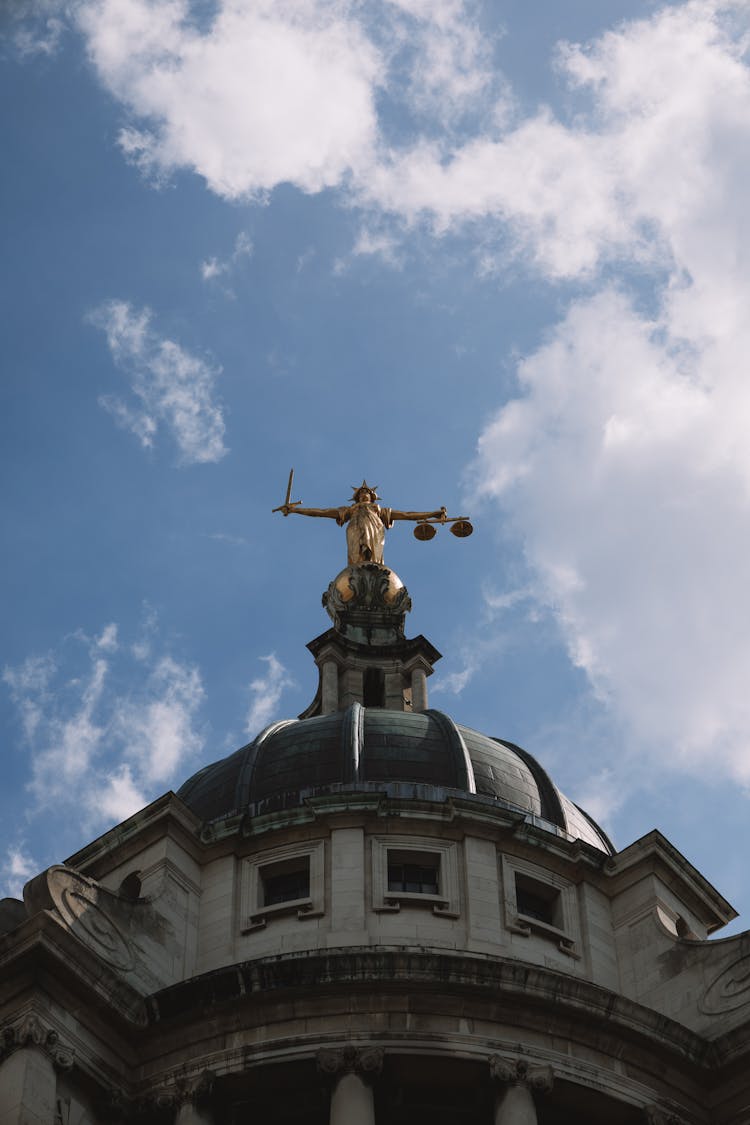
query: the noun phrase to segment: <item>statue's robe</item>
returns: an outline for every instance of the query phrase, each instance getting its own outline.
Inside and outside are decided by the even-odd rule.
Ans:
[[[377,503],[365,502],[358,502],[346,508],[340,508],[337,521],[340,525],[347,524],[346,531],[348,558],[348,565],[354,566],[372,563],[383,565],[383,554],[385,531],[393,525],[392,509],[380,507]]]

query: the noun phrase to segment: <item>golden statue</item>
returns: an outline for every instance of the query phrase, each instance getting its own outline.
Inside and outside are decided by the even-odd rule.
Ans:
[[[448,518],[445,506],[433,511],[403,511],[379,505],[376,488],[370,487],[364,479],[360,486],[354,487],[351,503],[345,506],[330,508],[306,508],[301,506],[301,501],[290,501],[293,476],[293,469],[290,473],[285,502],[273,511],[281,511],[283,515],[300,514],[308,516],[334,519],[340,527],[346,525],[348,566],[359,566],[369,563],[384,565],[383,554],[385,531],[391,528],[397,519],[418,522],[413,534],[422,541],[432,538],[435,533],[434,524],[450,523],[452,532],[461,538],[472,534],[473,527],[465,517]]]

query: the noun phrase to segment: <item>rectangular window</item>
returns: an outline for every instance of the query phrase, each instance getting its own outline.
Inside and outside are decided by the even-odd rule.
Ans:
[[[518,857],[499,854],[500,870],[506,927],[512,933],[528,938],[533,936],[555,944],[561,952],[575,959],[580,957],[580,930],[576,887],[568,880],[551,871]]]
[[[290,860],[283,863],[260,867],[260,875],[262,890],[262,906],[269,906],[309,898],[310,888],[309,857],[303,857],[302,859]]]
[[[320,841],[290,845],[262,851],[243,859],[241,863],[240,898],[240,928],[242,933],[249,933],[266,926],[268,922],[294,915],[301,920],[322,917],[325,907],[324,868],[324,842]]]
[[[443,917],[455,918],[459,916],[458,846],[456,842],[404,835],[372,838],[372,883],[373,909],[381,913],[397,912],[403,909],[427,909]]]
[[[560,893],[556,888],[533,879],[525,875],[516,873],[515,878],[517,912],[522,916],[541,922],[552,927],[562,928],[562,923],[560,907]]]
[[[427,894],[435,896],[439,894],[439,877],[440,859],[439,855],[421,855],[417,853],[406,855],[389,851],[388,858],[388,892]]]

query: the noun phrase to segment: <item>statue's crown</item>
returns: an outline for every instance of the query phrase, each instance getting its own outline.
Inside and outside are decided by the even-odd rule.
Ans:
[[[355,499],[358,493],[363,490],[367,490],[374,495],[376,499],[378,498],[377,493],[377,486],[371,486],[363,479],[362,485],[356,486],[352,486],[353,490],[352,499]]]

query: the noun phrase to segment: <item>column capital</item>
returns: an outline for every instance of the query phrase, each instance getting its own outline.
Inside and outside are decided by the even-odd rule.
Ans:
[[[176,1101],[178,1105],[187,1104],[199,1105],[211,1095],[215,1081],[215,1072],[206,1069],[199,1073],[190,1075],[181,1074],[175,1076],[174,1081],[176,1092]]]
[[[509,1059],[499,1055],[492,1055],[488,1061],[492,1078],[499,1083],[511,1085],[522,1085],[533,1091],[547,1092],[552,1089],[554,1078],[552,1067],[548,1065],[531,1065],[524,1058]]]
[[[58,1032],[40,1021],[33,1012],[14,1023],[5,1025],[0,1033],[0,1061],[19,1049],[26,1047],[36,1047],[48,1055],[57,1070],[66,1071],[71,1070],[74,1064],[74,1051],[60,1042]]]
[[[384,1053],[382,1049],[367,1045],[360,1047],[348,1045],[338,1048],[321,1048],[317,1053],[316,1059],[318,1071],[322,1074],[332,1077],[339,1077],[347,1073],[354,1073],[364,1078],[373,1078],[380,1074],[382,1068]]]
[[[159,1109],[179,1109],[185,1105],[199,1106],[209,1099],[214,1087],[215,1075],[213,1071],[206,1069],[196,1073],[175,1072],[164,1080],[160,1085],[141,1098],[142,1108],[153,1106]]]
[[[644,1121],[649,1125],[685,1125],[683,1118],[667,1109],[654,1105],[649,1105],[644,1108]]]
[[[98,1101],[97,1106],[100,1115],[107,1125],[115,1125],[123,1120],[127,1114],[131,1113],[133,1108],[131,1101],[127,1098],[121,1089],[116,1087],[108,1087]]]

